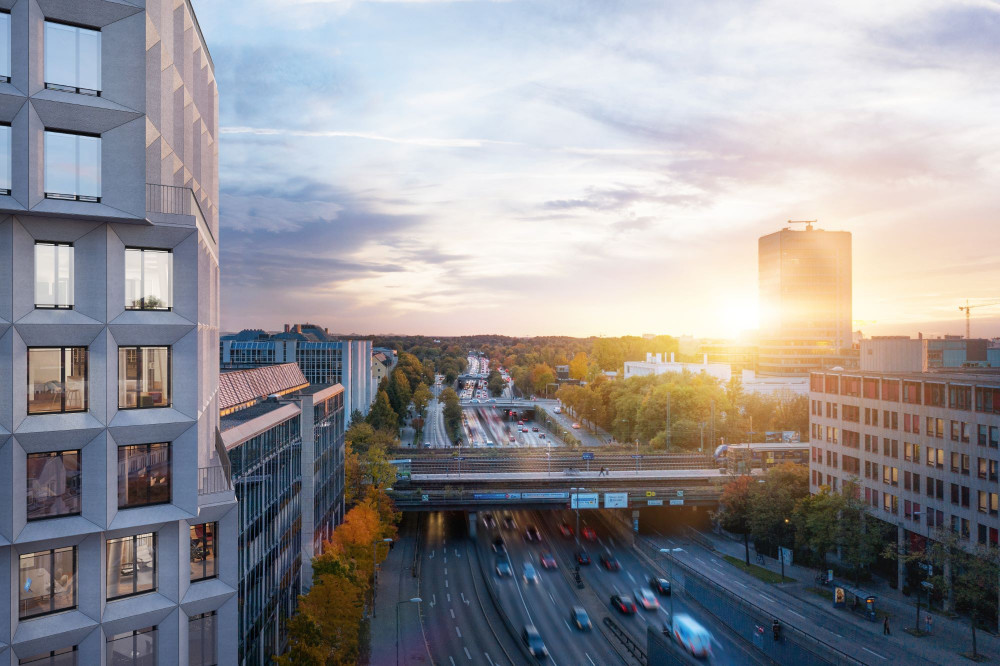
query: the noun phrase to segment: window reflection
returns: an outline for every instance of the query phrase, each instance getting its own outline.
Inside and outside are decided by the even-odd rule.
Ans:
[[[217,575],[217,522],[190,526],[190,550],[191,572],[190,578],[192,582],[213,577]]]
[[[172,252],[164,250],[157,250],[126,248],[125,254],[126,308],[152,310],[172,308]]]
[[[46,87],[56,89],[98,95],[101,87],[101,33],[95,30],[46,21],[44,39],[44,74]]]
[[[77,666],[77,646],[73,646],[18,659],[19,666]]]
[[[157,631],[155,627],[148,627],[143,629],[110,636],[108,640],[108,663],[118,666],[156,666],[156,651]]]
[[[156,504],[168,503],[171,499],[170,450],[168,443],[156,443],[124,446],[118,447],[118,505],[120,509]]]
[[[81,510],[81,481],[80,450],[27,454],[27,521],[58,516],[79,514]]]
[[[87,347],[72,347],[70,348],[28,348],[28,361],[27,412],[31,414],[83,411],[87,410]]]
[[[74,304],[74,249],[71,244],[65,243],[35,242],[35,306],[39,308],[71,308]]]
[[[0,82],[9,82],[11,74],[11,51],[10,14],[6,12],[0,12]]]
[[[76,580],[77,564],[75,546],[21,555],[19,566],[19,618],[22,619],[75,608],[77,604]]]
[[[147,533],[107,541],[107,600],[111,600],[156,590],[156,533]]]
[[[101,137],[50,131],[45,131],[44,136],[44,189],[46,198],[99,202],[101,195]]]
[[[217,662],[216,637],[216,611],[206,613],[189,617],[189,666],[216,666]]]
[[[10,125],[0,125],[0,194],[7,195],[11,194],[12,180],[11,176],[12,170],[12,156],[11,129]],[[1,17],[6,15],[0,14]]]
[[[119,347],[119,409],[157,407],[165,407],[170,405],[170,347]]]

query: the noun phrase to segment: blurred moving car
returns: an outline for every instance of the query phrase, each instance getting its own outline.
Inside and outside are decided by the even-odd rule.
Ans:
[[[590,619],[586,611],[583,607],[577,606],[572,608],[571,618],[575,626],[582,631],[587,631],[591,630],[592,626]]]
[[[636,588],[634,591],[634,595],[639,604],[646,610],[654,611],[659,609],[659,602],[656,596],[652,592],[651,590],[643,588]]]
[[[529,562],[525,562],[523,566],[523,577],[525,582],[539,583],[538,575],[536,570],[533,565]]]
[[[627,615],[636,614],[636,606],[632,599],[626,595],[620,595],[616,594],[611,597],[611,605],[622,614]]]
[[[652,577],[649,580],[649,585],[652,590],[663,596],[669,596],[671,593],[671,584],[667,579]]]
[[[584,527],[581,531],[582,536],[586,539],[590,541],[595,541],[597,537],[596,532],[590,527]]]
[[[493,550],[498,553],[505,551],[505,545],[502,537],[498,535],[493,541],[492,544]]]
[[[569,538],[573,536],[574,532],[572,527],[566,523],[561,523],[559,527],[560,534],[564,537]]]
[[[496,522],[494,518],[492,513],[488,512],[483,514],[483,521],[484,525],[488,528],[496,528]]]
[[[572,426],[573,429],[580,429],[581,427],[582,426],[578,423],[573,423]]]
[[[502,517],[502,524],[504,529],[511,530],[516,529],[516,523],[513,517],[509,514]]]
[[[676,642],[695,657],[706,657],[711,655],[712,634],[690,616],[685,614],[677,614],[671,623],[670,632]]]
[[[525,626],[522,634],[522,638],[530,654],[537,658],[544,658],[548,656],[548,651],[538,631],[534,626],[529,624]]]
[[[543,552],[540,556],[540,563],[543,569],[553,569],[557,568],[557,563],[552,553],[548,552]]]
[[[586,551],[578,551],[575,553],[575,557],[578,564],[582,566],[586,566],[591,564],[591,560],[589,556]]]
[[[614,556],[613,554],[605,553],[600,554],[600,563],[607,571],[616,571],[620,570],[620,564]]]
[[[537,528],[533,525],[528,525],[525,530],[525,540],[531,542],[539,542],[541,538],[540,534]]]
[[[499,577],[511,576],[512,572],[511,567],[509,563],[506,559],[498,558],[496,561],[496,572]]]

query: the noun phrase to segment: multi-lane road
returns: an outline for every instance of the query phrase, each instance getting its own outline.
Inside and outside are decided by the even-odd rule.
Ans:
[[[420,575],[426,641],[436,664],[471,664],[528,663],[518,640],[525,625],[535,625],[549,650],[549,662],[558,666],[631,663],[623,659],[620,644],[602,625],[603,617],[611,617],[638,644],[645,647],[647,626],[660,630],[669,616],[670,597],[659,597],[660,609],[647,611],[639,607],[635,615],[623,616],[611,608],[610,599],[613,594],[633,595],[634,588],[647,587],[652,572],[645,560],[617,539],[614,530],[593,512],[581,511],[581,527],[589,526],[596,531],[596,540],[577,543],[576,536],[564,537],[558,529],[563,521],[575,530],[575,517],[572,511],[518,511],[493,514],[497,525],[488,527],[479,515],[474,539],[470,539],[467,513],[429,513],[423,530]],[[759,656],[685,595],[674,595],[674,612],[690,614],[713,634],[713,655],[709,663],[764,663]],[[586,608],[594,628],[583,633],[572,624],[571,613],[574,605]],[[586,549],[593,563],[579,568],[583,584],[579,589],[573,578],[576,551]],[[607,571],[598,561],[602,553],[615,556],[621,567],[619,571]],[[545,551],[554,555],[558,569],[543,569],[540,558]],[[524,579],[525,563],[531,563],[538,574],[538,583]],[[538,529],[542,541],[526,541],[525,530],[531,524]],[[513,576],[501,576],[495,571],[498,561],[509,562]],[[494,553],[493,542],[498,535],[504,539],[504,551]],[[510,515],[516,526],[505,529],[502,519]],[[491,585],[497,602],[495,606],[486,586]],[[497,614],[497,605],[507,621]]]

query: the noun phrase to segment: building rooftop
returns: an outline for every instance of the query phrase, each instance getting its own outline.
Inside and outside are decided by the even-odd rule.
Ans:
[[[242,405],[248,405],[261,400],[273,394],[281,394],[306,388],[309,384],[298,365],[293,362],[284,364],[221,372],[219,383],[219,409],[223,412],[234,409]]]
[[[306,387],[299,390],[298,393],[305,395],[313,395],[334,386],[341,386],[338,384],[326,384],[320,383],[318,384],[311,384]],[[340,390],[343,390],[342,385]]]
[[[832,374],[858,376],[864,375],[886,377],[919,381],[944,381],[985,383],[1000,386],[1000,368],[932,368],[925,372],[900,372],[873,370],[845,369],[833,369],[813,371],[813,374]]]
[[[265,401],[225,415],[220,418],[220,430],[224,432],[282,408],[292,403],[277,401]]]

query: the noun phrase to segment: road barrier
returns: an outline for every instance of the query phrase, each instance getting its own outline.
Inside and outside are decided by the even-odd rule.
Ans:
[[[640,664],[645,665],[648,663],[647,657],[645,652],[640,645],[633,640],[629,634],[619,627],[610,617],[604,616],[603,623],[628,651]]]

